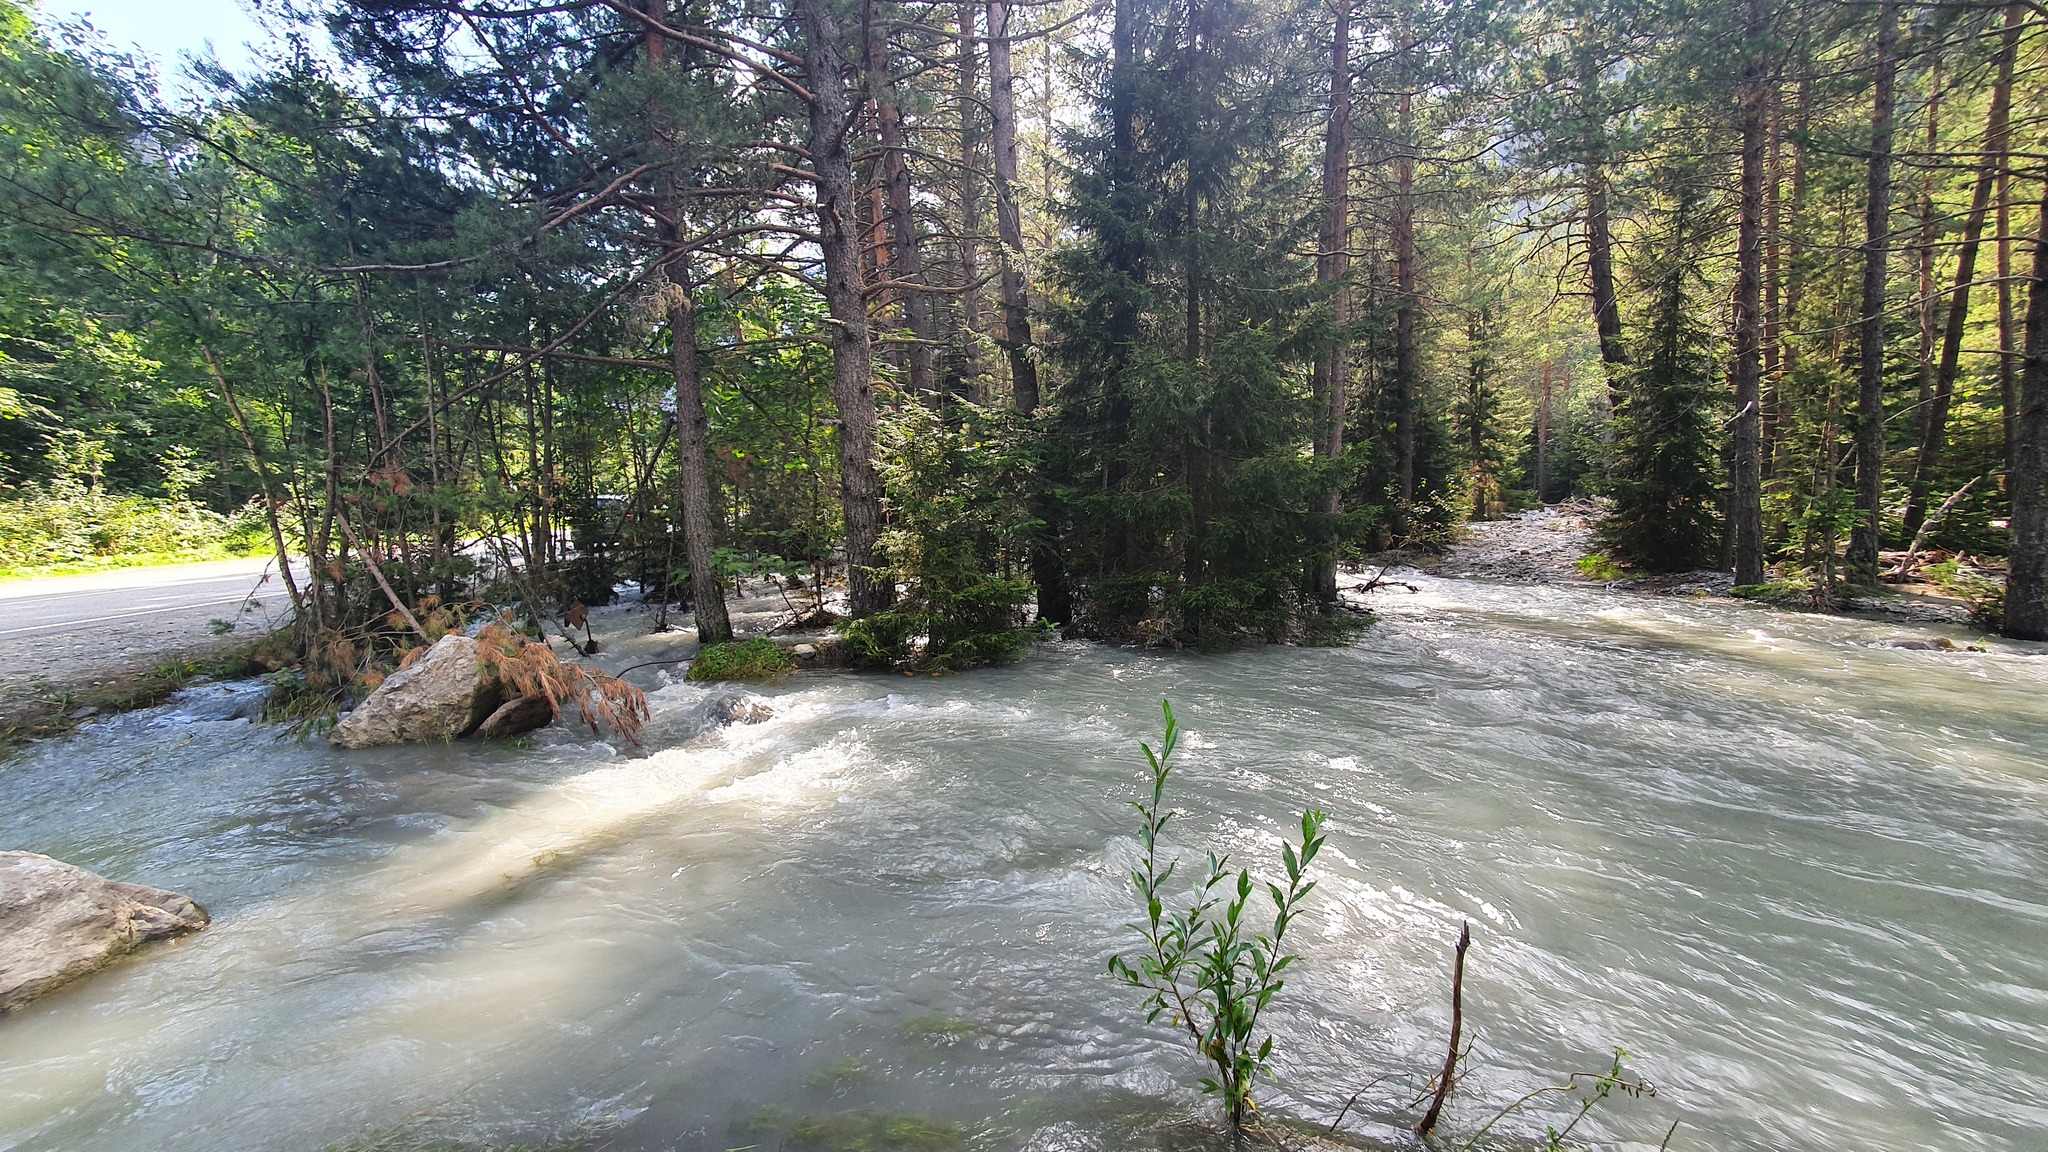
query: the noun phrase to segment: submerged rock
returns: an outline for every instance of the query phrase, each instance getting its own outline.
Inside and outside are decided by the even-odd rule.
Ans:
[[[206,927],[210,920],[204,910],[187,897],[154,888],[109,880],[39,853],[0,851],[0,1013],[5,1013],[63,985],[95,972],[149,941],[179,935]]]
[[[1908,637],[1896,637],[1878,641],[1876,647],[1904,650],[1937,651],[1947,652],[1958,651],[1957,644],[1945,637],[1926,638]]]
[[[773,710],[765,701],[749,696],[730,696],[715,700],[707,707],[705,718],[709,727],[759,723],[773,717]]]
[[[490,714],[477,730],[477,736],[487,740],[511,738],[545,726],[555,718],[555,708],[544,696],[532,695],[519,697],[505,703]]]
[[[477,729],[502,704],[502,690],[496,678],[480,661],[477,641],[455,633],[442,637],[417,662],[391,676],[360,705],[329,732],[328,743],[339,748],[359,748],[397,744],[450,741]]]

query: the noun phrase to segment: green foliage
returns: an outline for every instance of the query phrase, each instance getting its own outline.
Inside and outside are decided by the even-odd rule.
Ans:
[[[47,485],[23,488],[0,502],[0,574],[24,575],[267,554],[272,548],[261,510],[246,508],[231,518],[190,502],[115,495],[62,479]]]
[[[1169,702],[1162,702],[1165,730],[1159,750],[1143,745],[1150,772],[1149,794],[1130,805],[1140,814],[1141,864],[1129,874],[1144,910],[1144,922],[1132,926],[1146,946],[1132,956],[1115,955],[1107,961],[1110,975],[1144,992],[1148,1023],[1166,1017],[1210,1063],[1215,1074],[1200,1081],[1204,1091],[1218,1095],[1231,1131],[1240,1133],[1253,1107],[1252,1093],[1259,1075],[1269,1075],[1274,1036],[1259,1033],[1259,1018],[1285,984],[1281,974],[1298,959],[1282,951],[1287,930],[1316,882],[1305,877],[1323,842],[1324,812],[1309,809],[1300,819],[1301,845],[1283,843],[1280,857],[1288,883],[1264,883],[1261,893],[1274,904],[1269,927],[1258,932],[1247,913],[1258,890],[1248,869],[1231,874],[1227,857],[1212,853],[1185,906],[1169,909],[1167,890],[1180,861],[1163,856],[1162,834],[1176,814],[1163,803],[1180,729]]]
[[[764,637],[754,637],[747,640],[713,644],[703,647],[691,662],[686,679],[698,682],[727,681],[762,681],[775,679],[796,670],[795,660],[785,648]]]
[[[891,495],[892,525],[882,538],[885,552],[897,566],[904,590],[892,608],[852,621],[845,634],[858,664],[952,671],[1011,660],[1030,644],[1025,613],[1034,593],[1030,581],[1009,572],[1012,559],[1022,554],[1030,523],[1020,498],[1031,461],[1019,448],[1016,432],[994,413],[966,408],[967,418],[951,424],[929,409],[909,405],[884,424],[884,473]]]
[[[1614,558],[1603,553],[1593,553],[1582,557],[1574,563],[1576,570],[1588,579],[1600,581],[1611,581],[1625,578],[1625,570]]]
[[[1706,241],[1696,174],[1687,163],[1670,168],[1664,253],[1639,271],[1643,294],[1651,299],[1632,365],[1625,371],[1626,399],[1616,420],[1607,485],[1613,504],[1596,526],[1600,543],[1620,562],[1651,572],[1681,571],[1711,564],[1719,539],[1717,475],[1720,469],[1713,411],[1718,372],[1704,324],[1697,318],[1693,298],[1700,279],[1695,254]]]

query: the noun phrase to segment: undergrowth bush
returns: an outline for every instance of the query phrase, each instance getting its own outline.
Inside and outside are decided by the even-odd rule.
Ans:
[[[783,647],[764,637],[755,637],[746,640],[712,644],[703,647],[690,665],[685,679],[696,682],[725,681],[755,681],[770,680],[794,671],[796,666],[794,659]]]
[[[1000,414],[975,410],[969,421],[951,425],[929,410],[914,406],[891,418],[883,431],[888,450],[884,467],[892,492],[892,524],[882,541],[904,589],[893,606],[855,621],[845,631],[855,662],[868,666],[954,671],[1013,659],[1029,645],[1033,634],[1026,626],[1034,585],[1012,569],[1024,552],[1029,515],[1020,498],[1028,462],[1021,453],[1015,428],[1004,423]]]
[[[190,560],[266,554],[272,546],[261,510],[252,505],[229,517],[188,501],[117,495],[68,481],[57,481],[48,485],[22,488],[0,502],[0,570],[71,566],[108,567],[122,560]]]

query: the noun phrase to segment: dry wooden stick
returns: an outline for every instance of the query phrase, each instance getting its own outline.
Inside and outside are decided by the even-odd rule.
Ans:
[[[1452,995],[1452,1013],[1450,1035],[1446,1061],[1438,1083],[1433,1101],[1415,1130],[1420,1135],[1427,1135],[1434,1129],[1453,1084],[1458,1060],[1462,1026],[1462,983],[1466,955],[1470,942],[1470,929],[1468,921],[1463,926],[1456,946]]]
[[[1953,494],[1937,509],[1923,520],[1899,565],[1891,574],[1892,578],[1901,580],[1906,578],[1931,529],[1950,513],[1963,496],[1967,494],[1982,477],[1971,480]]]

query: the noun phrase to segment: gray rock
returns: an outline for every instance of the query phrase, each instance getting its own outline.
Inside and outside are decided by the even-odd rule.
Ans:
[[[714,700],[706,710],[706,719],[709,727],[725,726],[737,723],[746,724],[759,723],[773,717],[773,709],[764,701],[748,696],[731,696]]]
[[[507,739],[546,726],[555,718],[555,709],[545,696],[520,696],[505,703],[490,714],[477,730],[477,735],[486,740]]]
[[[411,666],[394,674],[328,733],[329,744],[342,748],[450,741],[477,729],[502,704],[502,688],[479,660],[477,640],[457,634],[446,635]]]
[[[1936,651],[1950,652],[1958,650],[1954,642],[1944,637],[1927,638],[1902,637],[1885,639],[1877,642],[1878,647],[1903,650]]]
[[[154,888],[112,881],[38,853],[0,851],[0,1013],[5,1013],[63,985],[95,972],[149,941],[198,930],[209,924],[207,913],[187,897]]]

